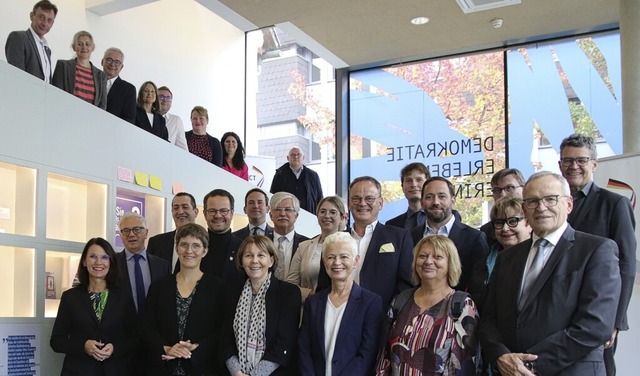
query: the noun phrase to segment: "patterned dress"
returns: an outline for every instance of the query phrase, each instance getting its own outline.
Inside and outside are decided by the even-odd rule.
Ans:
[[[410,376],[426,375],[433,376],[462,376],[475,374],[475,366],[473,362],[473,357],[476,353],[476,328],[478,321],[478,316],[474,302],[467,297],[460,317],[455,321],[450,314],[450,307],[454,293],[452,291],[447,297],[432,307],[420,313],[420,308],[411,297],[407,303],[400,312],[396,321],[392,326],[388,345],[385,349],[377,364],[377,375]]]

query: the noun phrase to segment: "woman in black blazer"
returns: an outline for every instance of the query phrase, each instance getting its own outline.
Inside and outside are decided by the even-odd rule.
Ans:
[[[138,340],[137,333],[136,311],[130,293],[118,287],[119,272],[113,248],[104,238],[92,238],[84,247],[77,273],[79,284],[63,293],[49,344],[55,352],[66,354],[60,375],[89,375],[120,376],[129,374],[127,368],[129,357]]]
[[[223,314],[224,290],[222,281],[216,277],[200,270],[201,261],[208,251],[208,232],[202,226],[195,224],[188,224],[181,227],[176,234],[176,248],[178,252],[180,267],[180,272],[151,283],[143,313],[144,320],[143,339],[151,355],[150,375],[218,375],[223,368],[218,356],[218,345]]]
[[[242,290],[237,292],[229,305],[230,310],[225,320],[225,345],[222,353],[230,376],[243,376],[251,374],[268,375],[298,375],[298,370],[294,363],[300,315],[301,296],[297,286],[277,279],[272,273],[279,262],[273,242],[261,234],[247,237],[240,246],[236,260],[238,268],[243,268],[248,277]]]
[[[141,85],[138,93],[135,123],[136,126],[167,141],[168,141],[168,131],[164,117],[157,112],[159,108],[159,103],[157,86],[152,81],[147,81]]]

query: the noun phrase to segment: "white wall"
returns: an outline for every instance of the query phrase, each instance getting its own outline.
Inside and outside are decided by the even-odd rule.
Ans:
[[[189,120],[190,110],[196,105],[201,105],[209,110],[209,133],[217,137],[230,130],[234,131],[242,136],[244,132],[244,33],[193,0],[162,0],[101,17],[85,9],[85,0],[52,0],[59,10],[55,23],[46,37],[52,50],[52,61],[73,58],[73,53],[70,47],[73,36],[78,30],[86,30],[92,33],[96,47],[91,61],[101,69],[100,61],[106,48],[116,46],[125,52],[125,66],[120,76],[138,87],[145,81],[150,80],[160,86],[165,85],[171,88],[175,98],[171,112],[181,116],[187,130],[191,129]],[[36,0],[18,0],[5,7],[0,17],[0,35],[3,41],[12,30],[25,30],[30,26],[29,14]],[[3,48],[0,57],[6,61]]]

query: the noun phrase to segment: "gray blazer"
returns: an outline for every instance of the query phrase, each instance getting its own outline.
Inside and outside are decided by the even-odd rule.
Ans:
[[[53,85],[71,94],[74,93],[76,69],[76,59],[71,59],[69,60],[58,60],[54,72],[52,80]],[[105,110],[107,105],[106,74],[91,64],[95,88],[95,98],[93,104]]]
[[[37,45],[35,40],[30,30],[28,29],[25,31],[12,31],[7,38],[5,46],[5,52],[8,63],[26,72],[43,80],[45,79]],[[48,80],[52,80],[50,76]]]

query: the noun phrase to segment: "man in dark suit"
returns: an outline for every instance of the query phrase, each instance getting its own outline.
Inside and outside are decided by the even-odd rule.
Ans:
[[[532,239],[525,241],[503,251],[498,256],[491,280],[479,329],[481,343],[487,360],[498,368],[502,375],[605,375],[603,356],[604,344],[610,339],[615,320],[621,286],[616,245],[612,240],[574,230],[566,221],[573,205],[568,183],[560,175],[544,171],[532,175],[524,187],[524,214],[533,231]]]
[[[592,176],[598,165],[596,145],[593,138],[579,134],[573,134],[562,141],[560,148],[560,157],[559,166],[562,174],[569,184],[574,203],[574,207],[568,218],[568,222],[574,229],[595,235],[606,237],[616,242],[619,250],[619,264],[621,279],[621,294],[616,317],[615,327],[608,346],[605,346],[604,358],[608,376],[615,375],[616,371],[614,355],[617,344],[617,337],[618,331],[624,331],[629,329],[627,318],[627,310],[632,294],[636,270],[636,252],[637,242],[635,236],[635,219],[630,202],[627,198],[615,193],[598,187],[592,180]]]
[[[14,31],[10,33],[6,41],[5,48],[5,53],[8,63],[22,70],[47,82],[51,82],[52,74],[51,51],[44,36],[49,32],[55,20],[58,10],[56,6],[47,0],[36,2],[30,15],[31,25],[29,29],[25,31]]]
[[[361,267],[356,272],[354,279],[360,286],[381,296],[385,309],[389,306],[394,296],[403,290],[412,287],[412,272],[413,244],[409,231],[392,226],[387,226],[378,222],[378,215],[383,206],[383,200],[381,196],[381,185],[375,178],[368,176],[355,178],[351,183],[349,190],[349,209],[354,220],[353,226],[350,231],[352,236],[358,243],[359,263]],[[330,286],[329,278],[321,263],[317,292]]]
[[[274,176],[270,190],[271,194],[282,191],[291,193],[298,198],[301,208],[315,214],[318,203],[323,197],[322,187],[320,181],[319,176],[315,171],[304,166],[304,154],[301,149],[297,147],[293,147],[289,152],[287,156],[287,162],[277,169]]]
[[[455,191],[451,182],[441,177],[430,177],[422,187],[422,207],[426,214],[427,219],[424,225],[413,229],[411,233],[414,244],[418,243],[423,237],[435,234],[444,235],[451,239],[456,246],[462,265],[462,274],[456,289],[465,291],[473,269],[476,262],[485,258],[489,251],[485,234],[463,223],[453,213],[453,206],[455,202]]]
[[[401,171],[401,184],[404,195],[408,202],[408,208],[406,212],[387,221],[385,225],[389,225],[402,228],[409,230],[424,224],[426,216],[421,206],[421,190],[426,180],[430,178],[430,173],[427,167],[423,163],[417,162],[406,165]]]
[[[120,78],[119,75],[124,66],[124,54],[119,48],[112,47],[106,50],[101,63],[104,71],[107,77],[107,111],[112,114],[130,123],[135,124],[136,110],[136,90],[134,86],[128,82]]]
[[[245,198],[245,204],[243,208],[244,212],[247,216],[249,221],[248,225],[233,233],[233,235],[243,240],[249,236],[255,234],[262,235],[273,238],[273,228],[266,222],[266,216],[269,211],[269,198],[265,192],[258,188],[253,188],[246,193]]]
[[[492,176],[491,183],[491,190],[494,203],[503,197],[522,197],[522,192],[525,182],[524,176],[522,174],[518,169],[512,168],[506,168],[498,171]],[[480,229],[486,235],[489,246],[493,247],[497,242],[495,235],[495,229],[491,220],[482,225]]]
[[[150,285],[154,281],[166,276],[170,274],[170,267],[169,262],[158,257],[148,254],[145,248],[145,241],[148,235],[148,231],[145,218],[136,213],[128,212],[121,217],[119,225],[119,230],[122,241],[125,247],[124,250],[116,255],[121,272],[122,284],[132,292],[132,295],[137,311],[140,312]],[[142,283],[138,280],[142,277]]]
[[[278,254],[278,263],[274,275],[281,280],[285,280],[289,272],[290,263],[293,256],[297,250],[300,243],[308,239],[308,238],[295,232],[295,223],[298,217],[300,209],[300,204],[297,198],[293,194],[286,192],[276,192],[271,199],[270,216],[274,226],[273,230],[270,237],[276,246]]]
[[[175,248],[175,242],[176,230],[188,223],[194,223],[198,214],[198,210],[195,199],[192,195],[186,192],[180,192],[173,197],[172,204],[172,215],[176,229],[171,231],[156,235],[150,238],[148,242],[147,251],[150,255],[156,256],[166,260],[171,266],[171,270],[175,270],[178,261],[178,257]]]
[[[208,228],[209,242],[208,253],[202,260],[200,267],[203,272],[212,274],[226,282],[233,290],[241,288],[247,277],[244,271],[237,270],[236,261],[237,251],[243,240],[233,236],[230,226],[233,218],[235,199],[228,191],[221,189],[215,189],[208,193],[203,199],[204,209],[203,213],[207,223]]]

